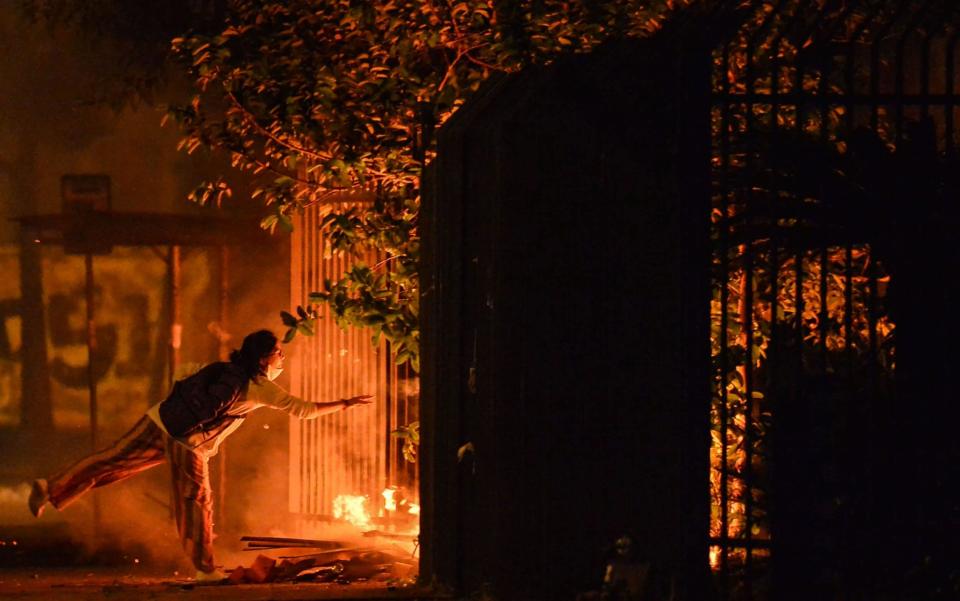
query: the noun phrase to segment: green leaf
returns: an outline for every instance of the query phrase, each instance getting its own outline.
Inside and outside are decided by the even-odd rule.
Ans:
[[[288,329],[285,334],[283,338],[283,343],[288,343],[292,341],[295,337],[297,333],[297,328],[293,327]]]
[[[287,311],[281,311],[280,315],[283,325],[291,327],[297,327],[298,319]]]
[[[278,219],[278,215],[274,214],[271,214],[264,217],[260,222],[260,227],[271,232],[275,229]]]
[[[277,221],[282,230],[288,233],[292,232],[294,228],[292,219],[288,215],[280,214]]]

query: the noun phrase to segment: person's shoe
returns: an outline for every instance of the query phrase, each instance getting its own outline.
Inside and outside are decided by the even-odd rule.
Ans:
[[[46,504],[49,500],[48,484],[46,480],[41,478],[34,481],[31,490],[28,502],[30,511],[34,516],[39,518],[43,512]]]
[[[211,572],[205,572],[201,570],[197,570],[195,579],[197,584],[216,584],[226,579],[226,575],[218,569],[215,569]]]

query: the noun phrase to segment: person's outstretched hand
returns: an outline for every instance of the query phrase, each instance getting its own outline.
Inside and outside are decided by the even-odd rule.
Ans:
[[[351,407],[355,405],[367,405],[372,403],[371,399],[372,399],[374,395],[358,395],[350,398],[342,399],[345,409]]]

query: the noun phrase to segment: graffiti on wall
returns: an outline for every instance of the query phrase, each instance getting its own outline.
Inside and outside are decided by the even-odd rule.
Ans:
[[[104,430],[119,432],[126,428],[153,402],[158,390],[165,390],[167,343],[165,315],[168,309],[166,297],[167,266],[161,255],[150,248],[117,248],[109,255],[94,258],[94,304],[97,347],[92,359],[92,372],[97,388],[100,422]],[[42,252],[45,327],[54,423],[57,428],[85,428],[89,422],[89,405],[86,294],[83,258],[66,254],[58,247],[45,247]],[[0,247],[0,270],[15,277],[0,278],[0,426],[17,426],[21,404],[20,305],[18,246]],[[207,323],[209,318],[198,299],[210,292],[209,259],[204,253],[197,253],[184,259],[181,294],[186,331],[192,331],[191,322]],[[205,326],[200,328],[207,337]]]

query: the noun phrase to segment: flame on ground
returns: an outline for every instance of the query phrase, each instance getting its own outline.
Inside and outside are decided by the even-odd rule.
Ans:
[[[333,514],[334,518],[346,521],[362,529],[370,528],[370,517],[365,507],[367,497],[356,495],[338,495],[333,501]]]
[[[372,519],[367,507],[368,497],[363,495],[351,495],[343,494],[335,497],[332,504],[333,518],[345,521],[361,529],[372,529]],[[419,504],[408,501],[397,487],[391,486],[380,492],[384,500],[383,510],[390,512],[406,513],[412,515],[420,515],[420,508]],[[382,510],[379,515],[383,517]]]
[[[395,497],[397,490],[395,487],[389,487],[381,493],[384,499],[384,509],[388,511],[397,511],[397,505]]]

